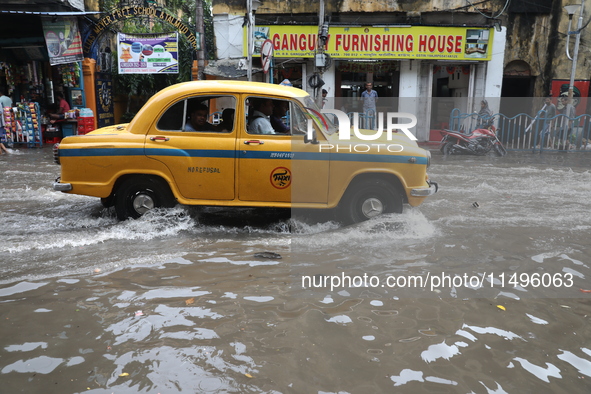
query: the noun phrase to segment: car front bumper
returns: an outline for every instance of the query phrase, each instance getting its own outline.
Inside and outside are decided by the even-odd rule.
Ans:
[[[53,190],[58,191],[64,192],[71,191],[72,189],[72,185],[69,183],[61,183],[59,177],[53,184],[52,186]]]
[[[412,189],[410,193],[411,196],[418,197],[425,197],[433,195],[437,192],[439,187],[438,186],[437,182],[429,181],[428,182],[429,187],[427,188],[422,188]]]

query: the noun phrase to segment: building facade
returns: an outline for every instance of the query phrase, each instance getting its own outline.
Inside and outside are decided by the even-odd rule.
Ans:
[[[573,63],[566,58],[568,16],[561,3],[545,0],[530,2],[494,0],[475,3],[464,0],[435,0],[424,2],[364,2],[352,0],[326,4],[319,1],[262,2],[256,7],[253,30],[253,80],[278,83],[287,78],[294,85],[317,95],[318,76],[323,81],[329,97],[350,98],[359,96],[366,81],[372,82],[380,97],[393,99],[380,101],[389,107],[377,109],[414,112],[420,121],[415,130],[420,140],[431,139],[431,130],[446,127],[450,111],[454,107],[466,112],[478,112],[481,99],[486,99],[492,111],[512,115],[520,112],[533,113],[538,102],[503,99],[512,98],[558,96],[568,87]],[[213,1],[213,9],[217,57],[228,64],[235,60],[237,68],[244,67],[248,53],[246,1]],[[588,50],[585,45],[591,37],[583,27],[580,33],[580,52],[576,70],[575,95],[588,96],[590,63],[585,60]],[[274,52],[271,70],[266,74],[260,72],[260,47],[267,38],[273,43]],[[591,4],[585,4],[588,17],[583,16],[583,24],[587,23],[591,14]],[[325,26],[326,45],[317,46]],[[576,35],[570,34],[570,50],[572,57]],[[579,13],[574,15],[571,33],[577,25]]]
[[[256,9],[254,29],[254,63],[259,65],[260,47],[265,40],[271,40],[274,49],[272,70],[267,74],[255,73],[253,80],[278,83],[285,79],[312,94],[318,95],[320,89],[328,90],[328,97],[336,97],[348,103],[346,111],[358,111],[354,104],[363,91],[366,82],[371,82],[379,98],[377,112],[413,112],[418,118],[416,133],[419,140],[430,140],[430,128],[445,127],[451,109],[460,101],[465,108],[473,108],[483,97],[496,98],[501,97],[502,61],[506,38],[504,28],[495,27],[494,21],[466,5],[465,1],[397,2],[388,3],[351,1],[324,4],[324,12],[320,2],[293,1],[278,3],[264,2]],[[247,56],[247,29],[243,26],[245,11],[244,2],[213,2],[213,9],[218,59],[239,59]],[[321,39],[324,30],[324,45],[318,45],[319,31]],[[319,78],[325,84],[318,88]],[[338,100],[333,104],[340,109]]]

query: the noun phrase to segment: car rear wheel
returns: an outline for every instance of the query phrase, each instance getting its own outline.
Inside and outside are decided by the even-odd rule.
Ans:
[[[128,180],[121,184],[115,196],[115,208],[117,216],[119,220],[125,220],[129,218],[137,219],[153,208],[168,207],[173,207],[175,202],[171,192],[163,182],[153,178],[146,177],[134,178]]]
[[[396,188],[386,181],[378,179],[361,181],[347,192],[343,199],[342,208],[340,214],[342,220],[346,223],[358,223],[378,216],[385,213],[402,213],[403,209],[403,199],[401,194]]]

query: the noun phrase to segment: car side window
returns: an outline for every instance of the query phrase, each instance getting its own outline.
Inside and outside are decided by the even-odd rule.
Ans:
[[[164,131],[178,131],[182,130],[185,110],[186,101],[182,100],[171,107],[164,113],[159,120],[157,124],[157,129]]]
[[[291,134],[289,123],[289,116],[290,102],[286,100],[267,97],[249,97],[246,104],[246,114],[247,133],[252,134],[277,135],[287,135]]]
[[[234,116],[236,104],[236,97],[228,95],[193,96],[180,101],[169,107],[157,122],[157,128],[162,131],[185,132],[210,132],[229,133],[233,131],[235,127],[235,121]],[[212,114],[221,114],[221,116],[212,116]]]

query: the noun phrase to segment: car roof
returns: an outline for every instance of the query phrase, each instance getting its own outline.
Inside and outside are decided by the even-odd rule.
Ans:
[[[135,129],[142,133],[158,113],[166,107],[170,102],[182,97],[187,97],[198,94],[211,94],[215,95],[232,94],[248,94],[266,96],[277,96],[299,100],[310,95],[301,89],[267,83],[256,82],[221,80],[202,80],[196,81],[184,82],[172,85],[159,91],[150,98],[129,123],[129,129],[133,134]]]
[[[247,93],[266,95],[281,95],[293,98],[301,98],[309,95],[303,90],[296,88],[274,84],[258,82],[239,81],[227,80],[201,80],[197,81],[184,82],[172,85],[160,91],[156,95],[164,94],[168,95],[181,94],[186,94],[188,91],[198,93],[206,93],[210,91],[213,93],[219,93],[226,92],[230,93],[249,94]]]

